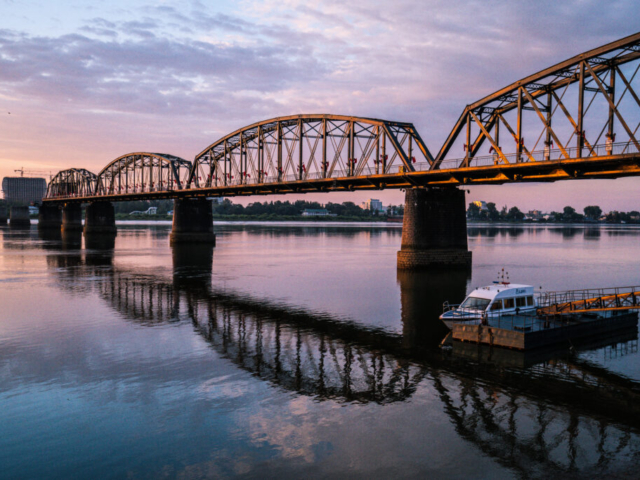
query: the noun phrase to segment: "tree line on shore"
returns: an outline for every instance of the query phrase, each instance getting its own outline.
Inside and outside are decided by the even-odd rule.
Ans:
[[[624,212],[612,211],[604,215],[602,209],[598,206],[588,206],[584,208],[582,214],[577,212],[576,209],[570,206],[565,206],[562,212],[553,211],[548,214],[541,214],[537,212],[531,215],[523,213],[518,207],[514,206],[509,208],[505,205],[499,211],[494,203],[486,203],[486,210],[474,203],[470,203],[467,212],[467,218],[472,221],[505,222],[514,222],[531,221],[561,223],[594,223],[598,222],[615,223],[640,223],[640,212],[636,211]]]
[[[298,200],[293,202],[287,201],[255,202],[245,206],[234,203],[230,199],[225,199],[220,203],[213,203],[213,213],[217,216],[281,217],[292,217],[301,216],[305,210],[318,210],[325,209],[328,213],[338,217],[359,218],[384,218],[388,215],[401,216],[404,212],[404,205],[387,207],[387,213],[362,208],[353,202],[329,203],[322,205],[317,202]],[[134,211],[145,211],[150,207],[157,207],[157,215],[165,215],[173,209],[173,200],[152,200],[148,201],[131,201],[114,203],[115,213],[121,215],[126,215]]]
[[[404,212],[404,205],[389,205],[386,213],[362,208],[353,202],[329,203],[322,205],[317,202],[298,200],[293,202],[287,201],[253,202],[245,206],[234,203],[228,198],[221,203],[213,203],[213,215],[221,217],[284,218],[300,217],[305,210],[316,210],[325,209],[331,214],[344,219],[384,219],[389,216],[401,216]],[[544,215],[538,213],[532,218],[515,206],[498,209],[495,203],[488,202],[485,210],[474,203],[470,203],[467,212],[467,217],[470,221],[497,222],[524,222],[529,221],[559,223],[593,223],[597,222],[616,223],[640,223],[640,213],[636,211],[623,212],[612,211],[604,215],[600,206],[586,206],[581,214],[574,207],[566,206],[561,212],[553,211]],[[114,202],[115,213],[122,217],[134,211],[146,211],[150,207],[157,207],[157,215],[165,215],[173,209],[173,200],[152,200],[148,201]]]

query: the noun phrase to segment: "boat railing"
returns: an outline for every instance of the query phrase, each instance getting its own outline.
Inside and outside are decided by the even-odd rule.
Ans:
[[[460,309],[461,304],[450,304],[447,302],[443,302],[443,314],[449,311],[453,311],[457,312],[456,318],[463,318],[467,317],[472,318],[477,318],[480,313],[476,310]]]
[[[541,308],[565,303],[596,299],[617,298],[626,298],[633,297],[635,305],[635,297],[638,296],[638,304],[640,305],[640,286],[627,286],[625,287],[597,288],[565,291],[541,292],[537,295],[538,307]]]
[[[447,301],[446,300],[443,304],[443,313],[445,313],[451,310],[456,310],[458,307],[459,309],[460,304],[451,304]]]
[[[487,312],[475,309],[469,309],[465,308],[461,309],[461,304],[449,304],[449,302],[443,302],[443,314],[449,311],[455,311],[456,315],[455,319],[474,319],[478,318],[484,314]]]

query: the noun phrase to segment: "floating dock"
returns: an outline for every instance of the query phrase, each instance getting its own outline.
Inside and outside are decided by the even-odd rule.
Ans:
[[[457,341],[468,342],[520,350],[527,350],[561,344],[570,344],[575,340],[604,335],[609,335],[614,332],[631,328],[637,328],[638,322],[638,311],[627,312],[609,312],[605,314],[591,313],[568,315],[511,315],[487,319],[485,324],[473,325],[458,323],[452,325],[452,339]]]

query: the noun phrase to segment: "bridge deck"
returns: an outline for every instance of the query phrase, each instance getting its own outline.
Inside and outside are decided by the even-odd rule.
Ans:
[[[466,168],[457,168],[429,170],[429,163],[415,165],[415,171],[407,171],[400,167],[398,172],[381,174],[374,173],[356,176],[336,176],[332,178],[307,178],[303,180],[294,180],[285,178],[280,181],[271,181],[267,178],[261,183],[247,179],[243,183],[213,186],[206,188],[191,188],[140,192],[134,191],[97,195],[62,196],[42,199],[46,202],[88,202],[100,199],[111,201],[197,197],[240,196],[343,191],[394,189],[415,187],[496,184],[519,182],[544,182],[574,179],[611,179],[628,176],[640,176],[640,153],[634,151],[630,153],[542,161],[483,165],[489,160],[479,158],[477,164]]]

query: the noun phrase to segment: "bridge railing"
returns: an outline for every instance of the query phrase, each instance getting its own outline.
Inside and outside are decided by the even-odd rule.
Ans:
[[[542,162],[556,162],[568,159],[578,158],[578,151],[577,147],[564,148],[564,152],[558,148],[537,150],[530,152],[531,158],[525,151],[520,154],[514,153],[504,155],[509,163],[513,164],[517,163]],[[589,147],[582,147],[582,158],[629,154],[632,153],[640,153],[634,142],[630,142],[610,143],[600,144]],[[483,156],[476,156],[470,159],[469,167],[475,167],[505,165],[504,160],[496,153]],[[456,169],[461,167],[464,163],[466,157],[452,159],[446,159],[440,164],[440,169]],[[421,163],[414,166],[416,170],[420,171],[431,170],[429,163]],[[563,155],[565,151],[567,156]]]
[[[314,172],[304,173],[301,179],[299,175],[290,174],[280,177],[276,175],[270,175],[259,177],[254,177],[247,175],[238,182],[235,175],[227,177],[227,182],[225,183],[224,174],[213,178],[211,183],[212,187],[246,185],[293,182],[340,178],[368,176],[382,174],[381,170],[376,171],[375,167],[365,166],[355,175],[348,170],[335,170],[324,173],[322,172]],[[400,172],[397,168],[395,171],[386,173],[398,173]]]
[[[247,172],[221,173],[210,178],[207,184],[213,188],[220,187],[265,184],[277,184],[352,177],[356,178],[384,174],[405,174],[405,166],[399,165],[389,167],[385,173],[379,164],[377,166],[365,165],[356,169],[335,170],[307,172],[303,171],[302,175],[298,174],[278,175],[252,175]],[[578,157],[578,151],[576,147],[563,149],[546,149],[529,152],[506,154],[505,156],[509,164],[540,162],[559,162],[569,158],[574,159]],[[160,192],[170,193],[181,189],[176,181],[168,180],[162,180],[150,185],[145,183],[117,187],[112,190],[107,189],[105,193],[97,193],[96,197],[123,194],[136,194]],[[600,144],[582,148],[582,158],[587,159],[597,157],[640,153],[635,143],[630,141],[628,142]],[[506,165],[504,161],[497,153],[489,155],[473,157],[469,163],[469,168]],[[439,169],[459,169],[464,164],[465,158],[443,160]],[[49,193],[47,198],[67,198],[86,197],[88,194],[79,192]],[[412,163],[415,171],[432,171],[432,167],[428,162]]]

